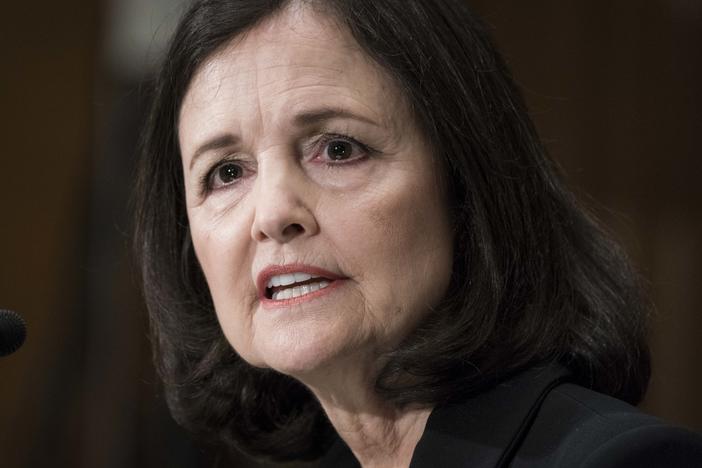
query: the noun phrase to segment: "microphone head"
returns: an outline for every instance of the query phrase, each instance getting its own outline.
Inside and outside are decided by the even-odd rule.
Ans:
[[[26,337],[26,326],[24,320],[16,313],[12,311],[0,309],[0,356],[5,356],[11,354],[21,347]]]

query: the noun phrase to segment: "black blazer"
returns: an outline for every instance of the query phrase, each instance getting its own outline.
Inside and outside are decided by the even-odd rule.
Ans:
[[[687,430],[671,426],[652,416],[645,414],[628,404],[569,382],[569,372],[559,365],[530,370],[460,404],[436,408],[429,417],[424,433],[415,450],[410,467],[417,468],[560,467],[602,468],[629,467],[673,468],[678,467],[702,468],[702,436]],[[321,461],[320,467],[339,468],[360,466],[349,449],[339,438]]]

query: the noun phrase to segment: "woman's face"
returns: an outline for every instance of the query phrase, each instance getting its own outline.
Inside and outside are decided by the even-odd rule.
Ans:
[[[349,35],[329,20],[306,9],[290,9],[227,45],[203,64],[189,86],[180,114],[179,129],[189,222],[195,252],[207,280],[221,327],[232,346],[248,362],[295,376],[352,363],[373,363],[375,357],[397,345],[444,295],[451,275],[452,239],[446,204],[437,183],[437,168],[428,145],[393,82],[363,54]]]

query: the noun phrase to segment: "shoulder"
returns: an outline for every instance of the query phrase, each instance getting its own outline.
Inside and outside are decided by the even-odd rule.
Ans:
[[[410,467],[415,468],[435,467],[450,468],[488,468],[501,467],[522,468],[595,468],[635,467],[650,468],[702,467],[702,437],[690,431],[672,426],[624,402],[571,383],[568,370],[558,366],[549,366],[528,370],[487,390],[453,404],[436,407],[429,418],[424,433],[417,446]],[[348,447],[339,439],[319,465],[336,468],[359,466]]]
[[[542,402],[511,465],[515,467],[540,466],[561,466],[590,468],[631,466],[644,467],[702,467],[702,437],[690,431],[669,425],[658,419],[642,412],[629,404],[574,384],[564,383],[552,389]]]
[[[449,468],[470,466],[474,468],[510,467],[515,468],[548,468],[681,467],[702,467],[702,437],[690,431],[672,426],[624,402],[573,383],[570,372],[561,366],[551,365],[529,369],[489,389],[454,404],[435,408],[427,423],[424,434],[416,448],[411,467],[418,468],[439,466]]]

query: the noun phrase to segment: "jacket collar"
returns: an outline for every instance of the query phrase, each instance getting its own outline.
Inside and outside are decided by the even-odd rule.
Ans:
[[[410,468],[419,468],[440,466],[447,468],[457,467],[488,468],[507,466],[524,438],[543,400],[551,389],[568,379],[570,373],[565,367],[555,364],[538,367],[534,367],[498,384],[493,388],[458,403],[435,408],[429,418],[424,432],[414,452]],[[339,468],[360,466],[349,449],[340,438],[322,459],[319,466]]]
[[[417,446],[410,467],[417,468],[430,466],[488,468],[507,466],[524,438],[543,400],[550,390],[567,379],[570,372],[565,368],[556,364],[540,367],[535,367],[501,383],[491,389],[466,400],[459,404],[436,408],[429,417],[424,433]]]

